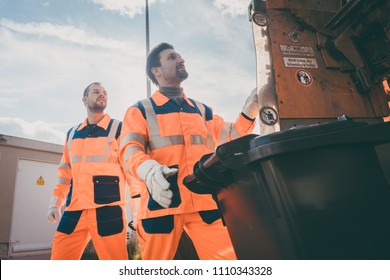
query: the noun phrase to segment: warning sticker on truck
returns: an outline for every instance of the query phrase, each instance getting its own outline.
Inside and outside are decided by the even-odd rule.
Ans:
[[[311,85],[313,80],[312,76],[308,71],[300,69],[296,73],[296,77],[299,83],[305,86],[307,86]]]
[[[299,46],[287,45],[280,45],[281,54],[284,56],[285,55],[292,56],[290,55],[303,56],[314,56],[314,52],[312,47]]]
[[[307,58],[289,57],[283,57],[284,65],[285,67],[296,68],[318,68],[318,65],[316,59]]]

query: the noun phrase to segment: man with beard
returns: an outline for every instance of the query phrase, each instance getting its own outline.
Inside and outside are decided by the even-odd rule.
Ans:
[[[247,99],[243,109],[234,123],[226,122],[219,116],[214,114],[210,107],[198,101],[188,98],[181,85],[188,76],[182,56],[170,44],[162,43],[151,50],[147,59],[146,72],[151,81],[160,88],[151,97],[140,101],[128,109],[124,117],[120,145],[120,158],[126,171],[137,179],[144,182],[141,192],[141,200],[138,212],[137,234],[141,247],[141,259],[173,259],[184,229],[192,241],[200,259],[237,259],[226,227],[223,225],[218,207],[211,195],[191,193],[182,183],[184,177],[192,173],[194,165],[203,155],[214,152],[217,145],[252,132],[259,109],[257,94],[253,92]]]
[[[126,184],[125,175],[121,167],[119,159],[119,139],[121,128],[121,121],[111,119],[109,115],[104,113],[107,103],[107,92],[100,82],[94,82],[85,89],[82,99],[87,111],[87,117],[83,123],[75,126],[68,131],[60,164],[58,168],[58,182],[50,199],[48,218],[50,222],[60,221],[53,240],[51,259],[73,260],[80,259],[88,243],[91,239],[99,259],[128,259],[126,243],[126,217],[125,213],[126,195],[125,188]],[[65,210],[61,216],[61,208],[65,203]]]

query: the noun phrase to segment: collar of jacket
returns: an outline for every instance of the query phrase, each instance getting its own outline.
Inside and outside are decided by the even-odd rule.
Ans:
[[[158,106],[162,106],[168,102],[169,100],[169,98],[160,92],[158,91],[156,91],[152,96],[152,98],[156,104]],[[195,105],[187,98],[185,93],[183,92],[182,96],[187,103],[192,107],[195,108]]]
[[[107,130],[109,124],[111,119],[109,115],[107,114],[105,114],[103,118],[97,123],[97,125],[105,130]],[[77,130],[79,131],[81,130],[88,125],[88,119],[87,117],[79,127]]]

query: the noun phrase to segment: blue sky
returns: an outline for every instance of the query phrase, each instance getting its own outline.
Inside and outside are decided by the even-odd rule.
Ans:
[[[0,134],[15,136],[59,144],[63,144],[66,133],[70,127],[83,121],[87,113],[81,101],[83,89],[93,81],[101,81],[108,92],[108,105],[106,110],[113,118],[122,119],[126,109],[138,100],[146,97],[145,54],[145,0],[0,0]],[[248,19],[248,6],[251,0],[149,0],[150,34],[150,48],[161,42],[170,42],[185,60],[189,78],[182,84],[187,95],[207,104],[227,120],[233,121],[239,113],[246,98],[256,86],[256,76],[255,53],[251,25]]]

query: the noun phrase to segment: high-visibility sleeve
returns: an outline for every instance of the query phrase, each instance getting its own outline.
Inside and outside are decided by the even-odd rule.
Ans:
[[[69,192],[69,189],[72,175],[71,174],[71,170],[69,154],[67,148],[68,142],[66,139],[60,163],[58,167],[57,183],[56,187],[53,192],[53,196],[56,196],[65,200]]]

